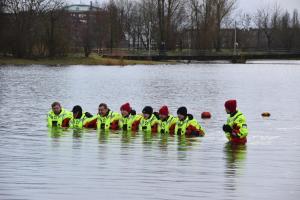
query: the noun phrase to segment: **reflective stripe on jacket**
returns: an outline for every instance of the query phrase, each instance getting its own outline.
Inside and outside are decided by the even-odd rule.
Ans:
[[[130,115],[127,117],[122,117],[119,121],[119,128],[124,131],[138,131],[138,129],[140,122],[142,118],[142,116],[140,115]]]
[[[236,114],[233,116],[228,115],[227,124],[228,125],[232,128],[232,133],[233,131],[234,135],[231,133],[225,132],[225,134],[229,141],[236,143],[246,143],[246,138],[248,134],[248,130],[247,126],[246,119],[242,112],[238,110]],[[233,136],[236,135],[237,135],[237,137]]]
[[[140,123],[140,130],[147,132],[157,132],[157,130],[158,120],[154,114],[153,114],[147,119],[146,120],[143,116]]]
[[[72,114],[71,112],[66,110],[63,108],[62,108],[60,113],[61,114],[57,115],[51,109],[48,113],[47,118],[47,126],[50,127],[68,127],[68,123],[71,118],[72,118]]]
[[[105,130],[109,130],[109,129],[113,130],[117,130],[119,128],[118,125],[119,121],[121,117],[121,114],[117,113],[118,112],[109,111],[107,115],[105,116],[104,117],[99,114],[97,116],[97,129]]]
[[[171,115],[169,115],[167,119],[163,121],[161,120],[159,120],[158,127],[158,133],[163,133],[161,134],[167,133],[165,134],[171,133],[169,134],[174,134],[176,124],[178,120],[178,118]]]

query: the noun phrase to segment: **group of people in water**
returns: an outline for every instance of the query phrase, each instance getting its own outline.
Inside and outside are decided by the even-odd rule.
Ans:
[[[116,130],[131,131],[135,132],[139,131],[175,135],[184,135],[188,137],[202,137],[205,135],[205,131],[198,121],[194,118],[192,114],[188,114],[187,107],[181,107],[177,109],[177,116],[171,115],[167,106],[162,106],[159,110],[159,112],[154,112],[152,106],[145,106],[142,111],[142,114],[137,114],[135,110],[131,108],[130,104],[128,103],[123,104],[120,108],[120,113],[111,111],[106,103],[101,103],[98,108],[98,113],[94,116],[88,112],[84,112],[81,106],[78,105],[74,106],[71,112],[63,108],[59,102],[53,102],[47,117],[47,123],[48,127],[70,128],[77,129],[88,128],[106,131],[111,130]],[[225,102],[225,109],[228,115],[227,123],[223,125],[223,130],[230,143],[237,144],[246,144],[248,132],[245,116],[237,108],[237,104],[236,100],[229,100]]]

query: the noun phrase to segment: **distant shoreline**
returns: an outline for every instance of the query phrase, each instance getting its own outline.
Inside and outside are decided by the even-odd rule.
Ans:
[[[169,64],[176,64],[176,62],[172,61],[163,61],[141,60],[128,60],[121,58],[106,58],[96,55],[92,55],[87,58],[82,56],[69,56],[54,58],[35,58],[31,59],[27,58],[2,57],[0,55],[0,65],[55,65],[53,66],[62,65],[97,65],[116,66],[139,65],[146,65]]]
[[[237,58],[237,62],[234,62],[228,58],[223,56],[219,57],[215,56],[190,57],[186,56],[166,56],[162,58],[158,59],[158,56],[150,58],[146,56],[123,56],[125,57],[117,56],[100,56],[96,54],[92,54],[87,58],[81,55],[71,55],[63,57],[51,58],[16,58],[8,56],[4,57],[0,57],[0,65],[47,65],[54,66],[83,65],[91,65],[114,66],[142,65],[155,65],[168,64],[172,65],[177,64],[186,64],[209,63],[250,63],[253,61],[260,61],[283,60],[300,60],[300,57],[289,57],[285,56],[281,57],[282,56],[266,58],[262,58],[257,60],[252,58],[253,59],[243,59]]]

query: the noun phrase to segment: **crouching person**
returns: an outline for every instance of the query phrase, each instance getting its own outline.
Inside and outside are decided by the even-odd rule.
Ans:
[[[184,135],[189,137],[196,136],[203,136],[205,135],[204,130],[199,123],[194,119],[192,115],[187,113],[187,108],[185,107],[181,107],[177,110],[178,120],[175,127],[175,133],[178,135]]]

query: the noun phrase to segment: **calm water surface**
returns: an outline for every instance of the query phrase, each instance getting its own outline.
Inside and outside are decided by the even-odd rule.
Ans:
[[[54,199],[173,199],[226,199],[231,200],[252,199],[300,200],[300,61],[265,62],[259,61],[244,65],[220,64],[200,64],[165,66],[130,66],[126,67],[80,66],[52,67],[48,66],[0,66],[0,199],[23,199],[27,200]],[[187,106],[188,110],[199,120],[206,130],[207,134],[204,138],[188,139],[155,135],[120,133],[101,134],[91,130],[76,134],[72,130],[61,132],[47,130],[45,125],[46,115],[52,102],[59,100],[65,108],[70,109],[77,104],[81,104],[85,111],[95,113],[100,102],[107,102],[112,110],[118,111],[121,104],[129,101],[139,113],[145,105],[152,105],[156,110],[166,103],[174,115],[178,106]],[[221,128],[226,119],[223,105],[225,100],[236,97],[240,109],[247,117],[249,129],[248,143],[245,147],[233,148],[227,144]],[[211,120],[200,120],[200,113],[209,110],[213,116]],[[268,119],[263,119],[259,114],[267,110],[273,115]]]

